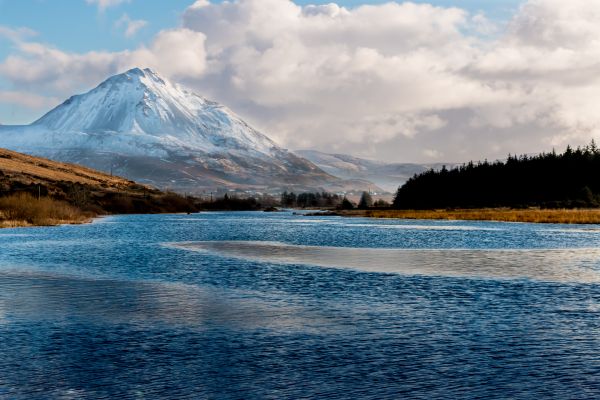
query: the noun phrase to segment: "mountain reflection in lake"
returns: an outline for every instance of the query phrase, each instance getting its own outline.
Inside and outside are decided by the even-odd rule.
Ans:
[[[214,213],[194,215],[123,216],[106,218],[89,225],[0,231],[0,399],[190,398],[259,399],[269,398],[388,399],[463,398],[467,399],[600,398],[600,230],[593,226],[513,224],[488,222],[390,221],[328,217],[310,218],[284,213]]]

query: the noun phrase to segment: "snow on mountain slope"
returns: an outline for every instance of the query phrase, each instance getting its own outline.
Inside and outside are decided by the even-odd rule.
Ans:
[[[24,126],[0,126],[0,147],[69,162],[78,163],[106,171],[110,170],[123,176],[165,188],[191,192],[214,188],[277,189],[309,190],[314,189],[344,189],[344,182],[326,173],[307,160],[278,146],[266,136],[251,127],[226,107],[206,99],[162,78],[152,70],[135,68],[124,73],[113,76],[85,94],[73,96],[30,125]]]
[[[370,181],[378,185],[389,192],[395,192],[399,186],[415,174],[423,172],[430,169],[437,169],[441,168],[443,164],[424,164],[402,163],[388,163],[360,158],[344,154],[329,154],[313,150],[300,150],[295,152],[302,157],[307,159],[329,174],[334,175],[343,179],[361,179]],[[450,167],[455,164],[444,164]]]
[[[163,79],[150,69],[143,70],[136,68],[125,73],[111,77],[86,94],[73,96],[32,124],[43,127],[52,131],[133,134],[143,137],[149,142],[153,142],[157,139],[166,146],[179,147],[210,152],[226,148],[251,150],[268,154],[277,145],[268,138],[250,127],[228,109],[214,102],[209,101]]]

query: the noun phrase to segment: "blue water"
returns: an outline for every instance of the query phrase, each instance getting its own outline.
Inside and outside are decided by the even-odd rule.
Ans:
[[[290,213],[216,213],[212,214],[107,217],[89,225],[0,230],[0,399],[172,398],[177,399],[433,399],[600,399],[600,226],[537,225],[484,222],[395,221],[296,216]]]

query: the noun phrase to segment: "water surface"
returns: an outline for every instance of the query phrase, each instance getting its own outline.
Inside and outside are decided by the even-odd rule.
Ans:
[[[85,398],[216,398],[233,399],[328,398],[334,399],[463,398],[467,399],[600,398],[600,230],[594,226],[539,225],[484,222],[392,221],[295,216],[290,213],[215,213],[194,215],[130,216],[103,218],[92,225],[0,230],[0,399]]]

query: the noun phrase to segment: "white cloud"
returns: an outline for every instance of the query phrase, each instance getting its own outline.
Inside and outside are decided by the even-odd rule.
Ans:
[[[400,114],[380,114],[367,117],[361,120],[356,119],[351,121],[339,121],[340,126],[344,126],[343,132],[345,140],[357,143],[363,143],[367,141],[372,144],[377,144],[401,136],[408,138],[414,138],[419,132],[428,131],[433,131],[441,128],[446,125],[446,121],[434,114],[418,114],[402,113]]]
[[[586,0],[528,0],[507,25],[497,25],[481,14],[470,14],[458,8],[435,7],[427,4],[393,3],[346,8],[333,4],[302,7],[288,0],[234,0],[216,3],[199,0],[185,10],[181,27],[159,32],[149,45],[122,52],[69,53],[34,42],[24,34],[3,33],[14,41],[16,50],[0,63],[0,74],[20,91],[42,91],[51,96],[67,96],[72,91],[90,87],[108,75],[133,66],[151,66],[168,77],[185,82],[207,96],[222,101],[289,148],[308,147],[354,153],[389,159],[416,161],[443,157],[448,161],[503,157],[508,153],[533,152],[583,142],[600,135],[600,114],[596,111],[600,98],[600,3]],[[116,2],[94,1],[101,8]]]
[[[201,75],[206,66],[204,51],[204,34],[185,29],[175,29],[160,31],[148,47],[144,46],[132,51],[74,53],[66,52],[37,42],[17,42],[18,53],[9,55],[0,65],[0,74],[18,87],[38,93],[46,91],[58,96],[70,96],[72,92],[88,88],[111,75],[133,67],[151,67],[175,79]]]
[[[37,95],[31,93],[14,91],[0,91],[0,103],[9,104],[16,104],[27,108],[34,109],[40,109],[44,107],[48,107],[56,103],[56,99],[53,99]]]
[[[443,155],[444,154],[439,151],[434,149],[424,149],[423,151],[423,155],[431,159],[440,159]]]
[[[347,9],[334,4],[302,7],[285,0],[246,0],[221,3],[198,2],[184,13],[184,26],[205,33],[210,68],[206,78],[197,82],[198,86],[225,100],[234,107],[239,104],[271,133],[290,146],[340,147],[356,151],[358,141],[372,154],[390,156],[389,148],[396,147],[398,156],[414,158],[426,145],[448,157],[500,157],[510,152],[543,150],[560,140],[585,141],[600,134],[600,115],[594,111],[600,99],[600,62],[600,3],[587,1],[533,0],[526,2],[504,30],[481,14],[470,15],[461,9],[410,3],[391,3]]]
[[[150,66],[166,76],[176,80],[191,78],[196,78],[202,75],[206,68],[206,56],[204,47],[206,36],[202,33],[193,31],[188,29],[183,28],[181,29],[165,30],[158,33],[151,44],[148,48],[141,48],[131,53],[128,62],[130,66],[140,65],[145,66]]]
[[[148,21],[142,20],[132,20],[127,14],[123,14],[115,23],[115,27],[120,29],[124,29],[124,33],[125,37],[129,38],[134,36],[137,32],[143,28],[148,25]]]
[[[31,29],[26,27],[12,28],[6,26],[0,25],[0,37],[3,37],[9,40],[14,42],[23,40],[37,35],[37,32]]]
[[[102,12],[106,10],[107,8],[112,7],[119,5],[123,3],[129,2],[132,0],[86,0],[86,3],[91,5],[95,5],[99,8],[97,9]]]
[[[233,105],[249,101],[269,114],[261,121],[270,133],[293,148],[306,145],[332,145],[341,139],[354,143],[383,143],[398,137],[417,137],[419,132],[436,130],[446,125],[434,110],[466,106],[476,102],[491,101],[504,93],[496,93],[459,73],[478,53],[472,38],[463,36],[462,29],[470,23],[469,15],[461,9],[396,3],[347,9],[334,4],[301,7],[289,1],[275,0],[249,0],[212,4],[203,1],[189,8],[183,17],[185,27],[206,33],[209,64],[208,76],[197,84]],[[277,121],[283,110],[285,123]]]

